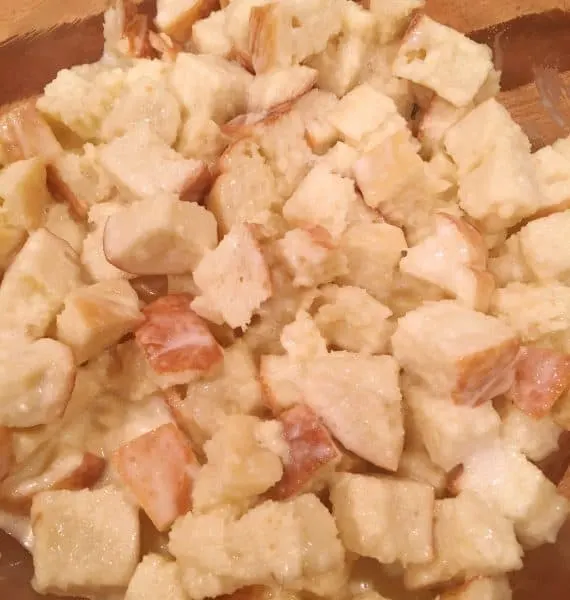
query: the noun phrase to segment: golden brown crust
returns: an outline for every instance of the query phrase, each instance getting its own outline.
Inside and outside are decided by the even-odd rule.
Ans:
[[[178,42],[184,42],[191,38],[192,31],[192,27],[196,21],[206,18],[215,10],[219,7],[219,0],[194,0],[189,2],[186,2],[187,6],[185,11],[181,11],[176,19],[163,28],[163,31]]]
[[[46,168],[46,183],[49,191],[57,200],[68,205],[71,214],[76,220],[83,221],[87,216],[89,209],[89,205],[81,198],[77,196],[63,178],[56,164],[49,164]]]
[[[250,14],[249,29],[249,39],[248,43],[253,67],[256,73],[262,73],[268,71],[275,65],[276,59],[276,38],[278,35],[278,29],[277,16],[278,4],[274,3],[270,3],[262,6],[253,7]]]

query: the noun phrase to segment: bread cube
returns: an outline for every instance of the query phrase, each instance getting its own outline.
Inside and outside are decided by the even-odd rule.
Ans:
[[[342,23],[342,9],[340,0],[287,0],[283,2],[271,3],[253,7],[250,14],[249,45],[253,67],[256,73],[264,73],[272,69],[299,64],[307,58],[324,50],[329,40],[341,31]],[[295,27],[290,26],[292,22],[296,23]]]
[[[431,586],[437,583],[444,583],[458,578],[482,576],[497,576],[522,567],[522,550],[516,540],[513,523],[498,512],[473,492],[463,492],[458,497],[435,501],[434,541],[434,561],[425,565],[413,565],[408,568],[404,576],[404,582],[409,589],[414,589]]]
[[[90,231],[84,239],[81,254],[81,262],[91,280],[95,282],[121,278],[128,279],[134,276],[125,272],[112,265],[106,258],[104,250],[104,234],[106,223],[109,217],[120,211],[125,207],[117,202],[105,202],[94,206],[89,210],[88,217],[88,222],[90,227]]]
[[[393,471],[397,470],[399,459],[402,451],[404,432],[400,390],[398,386],[398,365],[391,356],[368,356],[345,352],[335,352],[325,356],[316,357],[307,364],[306,376],[303,381],[304,401],[321,419],[334,436],[349,450],[379,467]]]
[[[538,286],[518,283],[512,283],[503,288],[496,290],[491,303],[491,312],[511,327],[524,342],[530,342],[538,340],[546,336],[564,332],[570,328],[570,290],[565,286],[555,283]]]
[[[342,142],[338,142],[316,162],[326,166],[330,171],[344,177],[353,178],[353,167],[358,159],[359,155],[358,151],[354,148]]]
[[[394,357],[408,373],[423,380],[434,392],[444,397],[449,396],[458,404],[473,406],[483,403],[503,393],[510,387],[520,342],[512,329],[497,319],[465,308],[453,301],[427,302],[399,319],[396,331],[392,338]]]
[[[183,123],[177,140],[176,149],[180,154],[186,158],[190,158],[203,161],[211,166],[216,162],[226,147],[227,143],[218,124],[210,119],[203,118],[199,115],[195,117],[189,116]]]
[[[274,70],[256,76],[248,89],[247,112],[265,111],[282,104],[290,102],[306,93],[314,87],[318,75],[317,71],[305,66],[298,65]]]
[[[26,160],[15,162],[0,171],[0,200],[3,210],[10,224],[17,227],[21,227],[29,231],[35,230],[43,224],[48,206],[52,203],[52,198],[46,186],[46,168],[41,158],[31,158]]]
[[[133,204],[111,215],[106,221],[103,239],[105,256],[110,263],[120,269],[137,275],[176,274],[190,273],[197,266],[206,252],[215,248],[217,244],[217,225],[215,217],[204,208],[193,202],[183,202],[171,197],[149,197]]]
[[[139,309],[139,302],[137,294],[125,280],[116,280],[97,283],[90,286],[80,288],[72,292],[66,297],[63,311],[57,316],[57,339],[66,344],[73,350],[76,362],[80,364],[96,356],[106,348],[118,342],[122,337],[136,328],[145,319]]]
[[[26,231],[22,228],[4,224],[0,224],[0,273],[3,273],[11,264],[26,241],[27,235]]]
[[[422,144],[422,148],[427,155],[431,156],[443,147],[445,135],[449,129],[464,117],[472,107],[471,104],[464,107],[457,107],[436,95],[431,101],[425,111],[422,115],[418,127],[418,138]]]
[[[152,370],[159,375],[172,375],[179,379],[178,383],[188,383],[209,372],[223,360],[223,352],[206,324],[191,308],[192,296],[185,294],[173,294],[160,298],[142,309],[146,320],[134,333],[137,343],[143,351]]]
[[[434,492],[431,486],[417,482],[380,477],[343,473],[334,477],[331,492],[331,500],[335,519],[342,540],[347,549],[360,555],[374,558],[380,562],[388,564],[398,561],[406,567],[411,564],[420,564],[433,561],[432,529],[434,502]]]
[[[165,531],[181,515],[185,514],[190,508],[191,479],[189,469],[197,463],[188,441],[174,424],[167,424],[134,439],[121,447],[113,455],[113,462],[122,482],[133,495],[159,531]]]
[[[110,592],[117,588],[127,585],[134,571],[139,558],[139,523],[136,509],[125,500],[121,493],[111,488],[95,490],[42,492],[34,498],[31,515],[35,541],[33,548],[34,572],[33,586],[40,593],[46,594],[83,595],[106,590]]]
[[[204,379],[189,384],[185,397],[172,396],[167,399],[179,423],[189,434],[195,444],[202,444],[218,430],[227,416],[236,414],[255,415],[261,413],[262,405],[261,387],[258,377],[256,366],[249,350],[243,342],[239,341],[224,351],[223,364],[219,370]]]
[[[505,446],[499,441],[477,451],[463,462],[463,470],[452,486],[459,491],[469,490],[477,494],[498,512],[514,522],[516,532],[523,545],[530,548],[547,543],[553,543],[561,526],[570,512],[570,502],[557,495],[555,486],[543,475],[541,471],[522,455]],[[524,495],[518,492],[524,489]]]
[[[283,347],[291,358],[297,361],[303,361],[308,360],[317,356],[323,356],[327,354],[327,346],[326,341],[322,336],[317,328],[316,324],[308,313],[304,311],[299,311],[294,321],[285,326],[282,330],[280,340]]]
[[[137,197],[147,198],[158,195],[170,194],[188,200],[200,197],[205,190],[206,168],[203,162],[192,159],[185,159],[169,146],[145,123],[141,123],[129,129],[123,136],[114,139],[102,147],[100,154],[101,164],[113,179],[127,192]]]
[[[389,319],[392,313],[386,306],[379,302],[361,288],[350,286],[336,286],[332,285],[325,287],[322,291],[323,303],[319,308],[315,316],[315,322],[328,344],[343,350],[372,354],[381,354],[387,352],[389,340],[395,327]]]
[[[124,135],[130,128],[143,121],[147,123],[150,127],[167,145],[172,146],[176,140],[181,123],[181,109],[178,101],[172,92],[167,89],[165,79],[157,82],[149,79],[144,79],[126,89],[115,103],[109,113],[102,122],[101,131],[101,138],[106,141],[110,141],[114,138]]]
[[[552,146],[544,146],[532,155],[532,158],[538,180],[542,191],[541,206],[537,213],[537,216],[544,216],[570,208],[570,158],[558,151]]]
[[[396,475],[397,477],[414,481],[431,486],[437,498],[445,495],[447,483],[447,475],[444,469],[434,463],[425,449],[415,441],[408,448],[404,448]]]
[[[225,16],[224,31],[230,41],[230,45],[236,51],[243,55],[250,55],[249,42],[251,12],[254,7],[261,6],[271,3],[271,0],[221,0],[220,4],[223,10],[221,11]]]
[[[333,240],[338,240],[348,225],[349,216],[352,206],[358,201],[353,181],[330,172],[323,166],[315,166],[302,181],[297,189],[283,207],[283,215],[291,225],[301,226],[306,225],[321,226],[332,236]]]
[[[454,404],[449,398],[438,396],[428,389],[415,385],[405,385],[404,390],[404,397],[414,437],[424,445],[432,461],[446,471],[450,471],[476,450],[485,446],[499,434],[501,422],[491,403],[475,407]]]
[[[485,81],[493,66],[491,52],[487,46],[476,43],[453,29],[436,22],[425,15],[419,15],[412,22],[404,38],[393,66],[394,74],[399,77],[413,81],[430,89],[446,100],[459,107],[467,105],[475,96]]]
[[[499,244],[493,253],[495,256],[489,260],[488,266],[496,281],[497,287],[507,286],[510,282],[531,282],[533,279],[532,273],[522,253],[519,235],[515,234],[507,238],[503,243],[499,242]]]
[[[305,129],[305,137],[311,149],[317,154],[322,155],[338,140],[339,134],[335,127],[329,122],[329,113],[338,105],[338,100],[334,94],[320,89],[313,89],[302,96],[295,102],[294,109],[301,116]]]
[[[289,356],[279,355],[263,355],[260,360],[260,379],[263,390],[263,395],[265,403],[270,407],[274,414],[279,414],[281,411],[292,407],[303,402],[303,394],[301,386],[299,382],[302,372],[302,367],[298,362]]]
[[[193,0],[190,2],[182,2],[179,0],[159,0],[157,3],[157,13],[155,21],[158,28],[166,33],[174,39],[182,41],[186,41],[190,36],[194,23],[206,17],[217,8],[217,0]]]
[[[67,242],[78,255],[82,252],[83,241],[87,233],[86,227],[83,223],[79,223],[72,215],[68,206],[60,203],[56,203],[49,207],[46,217],[44,225],[49,232]]]
[[[281,207],[283,201],[278,193],[276,179],[270,166],[263,157],[259,147],[252,140],[246,139],[238,142],[225,156],[225,160],[228,164],[228,168],[218,176],[207,199],[207,207],[216,217],[220,228],[223,233],[227,233],[233,226],[248,223],[262,223],[273,209]]]
[[[283,412],[279,417],[279,422],[282,426],[282,439],[285,443],[285,455],[283,459],[283,474],[281,478],[270,491],[271,497],[278,500],[282,500],[307,491],[317,491],[324,483],[326,477],[334,470],[341,460],[341,453],[334,443],[330,433],[313,411],[305,405],[297,405]]]
[[[399,265],[402,272],[441,287],[443,291],[452,296],[469,308],[485,312],[488,308],[494,288],[494,280],[492,275],[486,271],[487,251],[483,239],[477,230],[466,222],[445,214],[436,215],[436,230],[434,235],[427,237],[424,241],[409,249]]]
[[[78,257],[67,243],[42,228],[34,232],[28,239],[4,275],[0,288],[0,329],[8,330],[35,338],[44,336],[49,326],[61,308],[68,293],[80,285],[80,269]]]
[[[215,249],[205,255],[194,271],[194,279],[203,294],[195,299],[192,304],[194,310],[215,322],[222,321],[234,328],[246,328],[255,312],[272,294],[271,280],[267,265],[252,232],[252,228],[246,225],[235,225]]]
[[[477,577],[456,588],[447,591],[440,595],[440,600],[512,600],[512,594],[508,579],[505,577],[496,577],[492,578],[486,577]]]
[[[400,228],[384,223],[355,223],[347,228],[340,240],[340,248],[348,259],[348,274],[340,278],[340,283],[363,288],[375,298],[381,302],[385,301],[389,296],[393,283],[394,273],[407,246],[403,232]]]
[[[218,56],[203,54],[180,53],[177,57],[170,78],[170,85],[185,109],[191,114],[199,114],[205,118],[209,118],[220,124],[245,111],[247,103],[247,90],[253,78],[247,71],[238,65]]]
[[[326,576],[336,571],[344,573],[344,551],[338,538],[333,518],[314,495],[305,495],[288,502],[279,503],[268,501],[253,508],[237,521],[230,508],[225,508],[203,515],[188,514],[174,525],[170,535],[169,551],[174,555],[181,569],[183,587],[188,595],[197,600],[233,592],[247,585],[278,585],[287,588],[312,590]],[[340,582],[336,580],[336,588],[318,590],[324,595],[333,593]]]
[[[125,71],[119,67],[111,68],[95,63],[60,70],[54,80],[45,87],[43,95],[36,101],[37,108],[51,120],[61,123],[85,141],[98,139],[101,123],[123,90],[125,83]]]
[[[198,20],[193,24],[191,40],[198,53],[208,55],[215,55],[225,57],[229,55],[232,49],[232,42],[226,31],[226,11],[220,10],[211,13],[206,18]]]
[[[558,449],[558,442],[562,429],[550,415],[539,418],[532,417],[520,410],[510,402],[506,402],[499,409],[501,417],[501,436],[506,446],[522,454],[535,463],[546,458]]]
[[[179,570],[176,564],[160,555],[151,553],[144,556],[142,560],[138,565],[129,583],[125,596],[125,600],[154,600],[159,597],[162,600],[185,600],[186,596],[180,582]]]
[[[280,480],[283,474],[283,468],[280,457],[259,442],[256,435],[263,422],[254,416],[237,415],[228,417],[211,439],[206,442],[204,446],[207,461],[196,475],[192,492],[194,514],[207,512],[218,506],[226,504],[233,505],[242,510],[246,510],[253,505],[256,499]]]
[[[382,44],[387,44],[401,37],[405,31],[415,11],[422,9],[425,4],[424,0],[400,0],[388,3],[382,0],[367,0],[368,7],[370,11],[376,18],[378,37],[378,41]]]

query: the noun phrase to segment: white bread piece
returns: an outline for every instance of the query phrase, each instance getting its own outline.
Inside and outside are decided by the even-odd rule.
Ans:
[[[301,404],[283,412],[279,417],[279,421],[266,422],[280,425],[278,443],[284,444],[283,450],[280,454],[283,464],[283,476],[275,486],[269,491],[272,499],[283,500],[295,495],[310,491],[320,491],[324,486],[332,473],[340,463],[342,459],[342,454],[335,444],[330,433],[317,416],[308,406]]]
[[[237,415],[228,417],[211,439],[205,443],[204,450],[207,461],[195,476],[192,497],[193,514],[198,514],[208,512],[217,507],[231,504],[243,512],[256,503],[260,496],[280,480],[283,474],[283,466],[279,456],[263,446],[257,438],[257,433],[263,421],[253,416]]]
[[[335,437],[349,450],[379,467],[396,472],[403,447],[404,430],[401,397],[398,382],[399,367],[391,356],[368,356],[345,352],[335,352],[325,356],[316,357],[306,365],[306,374],[302,382],[305,403],[317,414]]]
[[[547,543],[554,543],[559,530],[570,512],[570,502],[557,494],[555,485],[547,479],[545,475],[522,455],[507,447],[499,440],[485,448],[482,448],[463,461],[463,471],[453,483],[453,489],[461,491],[469,490],[479,495],[495,510],[514,522],[517,535],[525,548],[532,548]],[[524,489],[524,494],[519,493]]]
[[[538,216],[544,216],[570,208],[570,157],[564,155],[556,150],[555,146],[545,146],[532,154],[532,160],[540,186],[542,191],[541,206],[538,212]]]
[[[252,8],[249,23],[249,50],[255,73],[263,73],[279,67],[286,67],[299,64],[307,58],[324,50],[329,40],[340,32],[342,25],[342,6],[340,0],[286,0]],[[292,21],[296,23],[296,27],[291,26]]]
[[[46,185],[46,168],[42,159],[38,158],[29,159],[15,162],[0,170],[0,201],[2,205],[2,211],[10,225],[32,231],[43,225],[46,212],[53,199]]]
[[[91,207],[88,214],[88,222],[91,229],[83,241],[81,256],[81,262],[90,279],[95,282],[121,278],[132,278],[133,276],[113,266],[107,259],[105,255],[103,242],[104,238],[105,225],[109,217],[117,213],[123,209],[123,205],[117,202],[105,202]]]
[[[332,477],[331,500],[334,515],[342,542],[348,550],[362,556],[374,558],[381,563],[390,564],[398,561],[405,567],[411,564],[422,564],[433,560],[433,527],[434,491],[432,487],[418,482],[354,474],[344,473]],[[370,527],[372,521],[375,527]]]
[[[329,114],[329,121],[340,133],[345,142],[356,147],[365,148],[372,143],[372,139],[375,143],[384,138],[388,137],[395,132],[406,128],[406,122],[398,113],[396,105],[390,97],[380,92],[368,84],[360,84],[342,97],[337,106]]]
[[[285,355],[262,355],[260,361],[260,367],[259,376],[263,391],[264,401],[275,415],[283,411],[303,402],[303,392],[300,383],[303,370],[301,365],[289,356]]]
[[[339,277],[348,274],[347,259],[334,243],[328,231],[318,225],[310,228],[297,228],[289,230],[282,239],[277,241],[276,245],[285,265],[293,277],[293,286],[298,287],[315,287],[322,284],[329,283]]]
[[[110,178],[100,165],[98,157],[99,148],[90,144],[85,144],[82,154],[71,152],[62,152],[57,158],[53,160],[48,169],[48,182],[50,191],[60,201],[68,205],[75,218],[80,221],[86,218],[91,205],[109,200],[115,190]]]
[[[495,278],[498,287],[506,286],[512,282],[531,282],[533,278],[532,273],[523,256],[520,242],[520,238],[517,234],[513,234],[500,244],[494,252],[494,257],[489,260],[489,269]]]
[[[329,345],[344,350],[368,354],[380,354],[387,353],[390,338],[396,326],[388,319],[392,314],[391,310],[374,298],[362,288],[351,286],[343,286],[329,285],[321,289],[320,305],[314,317],[317,326]]]
[[[514,331],[498,319],[464,308],[455,302],[447,301],[429,302],[399,319],[396,331],[392,338],[392,345],[395,358],[408,373],[423,380],[436,394],[449,397],[458,404],[474,406],[490,400],[503,393],[510,387],[514,374],[514,366],[520,343]]]
[[[79,256],[81,253],[84,239],[87,234],[87,229],[84,223],[79,222],[73,217],[68,205],[57,203],[50,206],[47,212],[44,225],[49,232],[67,242]]]
[[[158,554],[151,553],[144,556],[138,565],[130,581],[125,594],[125,600],[154,600],[159,597],[163,600],[187,600],[179,579],[179,569],[174,562]]]
[[[491,50],[487,46],[476,43],[452,28],[443,25],[422,14],[413,19],[406,33],[393,66],[394,74],[399,77],[410,80],[432,90],[441,97],[458,107],[467,105],[476,95],[493,67]]]
[[[194,23],[192,27],[192,31],[191,40],[198,53],[226,57],[231,53],[232,47],[232,42],[226,31],[227,15],[227,11],[221,10],[211,12],[208,17],[199,20]]]
[[[438,596],[439,600],[512,600],[512,592],[507,577],[477,577],[467,582],[456,588],[451,589]]]
[[[302,65],[297,65],[289,67],[279,68],[256,76],[249,87],[247,101],[247,112],[260,112],[268,110],[282,104],[293,101],[309,91],[315,86],[318,74],[316,70]]]
[[[435,219],[435,234],[426,238],[423,242],[409,249],[401,261],[399,267],[402,272],[438,286],[447,294],[455,298],[469,308],[485,312],[488,308],[495,285],[493,276],[486,270],[488,253],[483,240],[478,231],[466,221],[444,214],[438,214]]]
[[[250,351],[242,341],[238,341],[224,351],[223,362],[218,371],[201,380],[193,382],[188,386],[185,396],[167,395],[168,404],[178,423],[191,437],[194,443],[201,445],[218,431],[225,419],[232,415],[254,415],[261,414],[263,408],[261,387],[256,366]]]
[[[432,461],[447,472],[459,464],[474,451],[487,445],[498,436],[501,424],[499,416],[490,403],[475,407],[456,405],[448,398],[435,395],[428,389],[415,385],[406,385],[403,390],[407,415],[410,420],[410,431],[416,441],[420,441],[427,451]]]
[[[215,322],[219,319],[234,328],[246,328],[255,312],[272,294],[272,287],[270,275],[265,259],[252,232],[252,227],[245,225],[235,225],[214,250],[205,255],[194,271],[194,279],[202,294],[195,299],[192,304],[194,310]]]
[[[176,140],[181,123],[181,109],[178,101],[172,92],[167,89],[166,78],[161,81],[156,82],[150,79],[143,79],[125,90],[121,96],[117,99],[108,115],[104,119],[101,126],[101,138],[107,142],[126,133],[131,127],[142,121],[146,122],[151,128],[167,145],[172,146]]]
[[[228,507],[203,515],[188,514],[175,524],[170,535],[169,550],[176,559],[181,569],[183,587],[188,595],[196,600],[231,593],[244,586],[257,584],[283,587],[300,591],[314,589],[323,577],[336,571],[344,574],[344,550],[339,540],[334,520],[315,495],[307,494],[286,502],[267,501],[255,507],[238,520]],[[343,583],[336,578],[328,590],[321,589],[319,595],[330,595]]]
[[[283,215],[291,225],[297,226],[310,225],[323,227],[329,233],[333,240],[338,240],[348,225],[350,214],[358,200],[353,181],[330,172],[322,165],[313,167],[290,198],[286,202],[283,207]]]
[[[148,124],[143,122],[131,128],[122,136],[114,139],[102,147],[99,154],[101,165],[123,190],[138,198],[146,198],[158,195],[170,194],[185,199],[192,199],[203,190],[207,169],[203,162],[192,159],[185,159],[162,140],[151,128]]]
[[[34,498],[31,515],[34,538],[33,554],[34,566],[33,587],[40,593],[49,594],[83,595],[105,590],[112,591],[118,587],[127,586],[139,559],[139,522],[136,508],[124,499],[121,493],[111,488],[95,490],[42,492]],[[78,550],[84,560],[77,561]]]
[[[1,222],[0,227],[0,273],[3,273],[8,269],[27,239],[27,232],[22,228],[12,226]]]
[[[554,334],[565,333],[570,327],[570,291],[567,286],[556,283],[552,283],[539,286],[523,284],[514,282],[495,291],[491,305],[491,312],[511,327],[521,338],[523,342],[533,342]]]
[[[430,485],[434,490],[435,495],[439,498],[444,496],[446,492],[447,482],[448,477],[444,469],[438,466],[432,461],[427,452],[422,446],[414,441],[408,448],[404,448],[396,475],[399,478],[411,480],[421,483]]]
[[[16,342],[3,349],[0,364],[0,379],[2,383],[0,402],[0,426],[26,428],[50,423],[58,419],[63,413],[73,389],[75,377],[75,365],[71,350],[63,344],[47,337],[31,342]]]
[[[158,0],[157,5],[157,11],[155,22],[159,30],[163,31],[174,39],[183,42],[187,41],[190,36],[194,23],[204,18],[208,17],[210,13],[216,10],[218,4],[217,0],[192,0],[188,1],[174,0]]]
[[[501,421],[501,436],[506,446],[522,454],[533,462],[538,462],[546,458],[557,450],[559,446],[558,441],[563,429],[555,421],[550,414],[538,419],[524,413],[510,402],[505,402],[500,409]]]
[[[365,0],[364,4],[376,18],[377,35],[378,41],[382,44],[387,44],[401,37],[408,26],[413,14],[423,8],[425,4],[425,0],[397,0],[394,2],[387,2],[384,0]]]
[[[281,207],[283,201],[277,190],[277,181],[270,166],[264,158],[258,145],[250,139],[243,139],[236,143],[224,156],[224,170],[217,178],[210,192],[206,204],[208,208],[216,217],[221,231],[226,234],[233,226],[248,223],[257,223],[262,224],[273,210]],[[225,168],[226,162],[229,168]]]
[[[161,426],[132,440],[118,448],[112,456],[113,465],[122,484],[133,496],[159,531],[166,531],[178,517],[189,511],[191,504],[190,496],[192,483],[191,469],[199,467],[187,439],[174,424],[170,423]]]
[[[204,118],[199,115],[197,116],[188,116],[182,125],[175,148],[180,154],[186,158],[191,158],[204,161],[209,165],[214,165],[227,146],[227,142],[223,135],[219,126],[213,120]]]
[[[223,10],[221,11],[225,16],[224,30],[226,35],[230,41],[230,46],[234,52],[247,57],[251,63],[251,59],[249,47],[250,23],[251,12],[254,7],[262,6],[271,2],[271,0],[222,0],[220,4]]]
[[[436,95],[431,101],[425,112],[422,115],[418,127],[418,138],[421,143],[423,151],[429,156],[442,149],[444,145],[445,133],[464,117],[472,107],[471,104],[465,107],[457,107]]]
[[[78,257],[67,243],[42,228],[35,231],[28,239],[4,275],[0,288],[0,330],[8,330],[35,338],[43,337],[52,321],[61,308],[68,293],[81,284],[81,276]]]
[[[132,331],[145,319],[139,309],[139,302],[137,294],[125,279],[101,282],[76,289],[67,295],[63,309],[57,318],[56,338],[72,349],[77,363],[80,364],[98,355],[106,348],[117,343],[123,336]]]
[[[245,112],[247,104],[247,91],[253,78],[251,74],[238,65],[218,56],[208,55],[198,55],[187,53],[180,53],[177,57],[170,78],[170,85],[185,109],[190,115],[199,114],[205,118],[209,118],[221,124],[241,113]]]
[[[392,287],[395,273],[403,253],[407,248],[406,240],[404,234],[400,228],[384,223],[355,223],[347,228],[340,240],[339,247],[348,259],[348,274],[340,279],[340,283],[363,288],[380,302],[385,302],[390,294]]]
[[[207,251],[214,249],[217,244],[217,224],[214,215],[195,202],[183,202],[172,197],[149,197],[124,208],[110,216],[106,222],[103,239],[103,245],[106,259],[119,269],[138,275],[182,274],[191,272],[199,263]]]
[[[294,106],[295,111],[301,115],[305,128],[305,136],[312,151],[319,155],[324,154],[338,139],[339,135],[337,130],[329,121],[328,114],[338,105],[338,99],[333,93],[324,91],[321,89],[312,89],[297,100]]]
[[[483,499],[471,492],[463,492],[458,497],[435,501],[434,541],[435,558],[432,563],[424,565],[414,565],[408,568],[404,576],[404,583],[408,589],[415,589],[464,578],[501,575],[522,568],[522,550],[516,540],[513,523],[488,505]]]
[[[327,346],[325,338],[323,338],[311,316],[305,311],[300,310],[296,315],[295,320],[285,326],[281,333],[280,340],[282,345],[289,357],[296,361],[306,361],[319,356],[323,356],[327,355]]]
[[[350,178],[354,178],[353,170],[353,166],[359,158],[359,154],[356,149],[343,142],[338,141],[329,150],[318,159],[317,163],[325,166],[330,171],[343,177]]]
[[[38,98],[36,105],[40,112],[53,121],[61,123],[82,139],[86,141],[98,139],[102,121],[122,92],[125,84],[125,71],[120,67],[111,68],[95,63],[60,70],[54,80],[45,87],[43,95]]]

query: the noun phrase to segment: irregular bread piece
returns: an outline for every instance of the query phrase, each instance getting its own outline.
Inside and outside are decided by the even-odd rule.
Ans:
[[[192,485],[190,467],[198,464],[188,441],[174,424],[166,424],[129,442],[118,449],[113,456],[113,462],[123,483],[134,496],[159,531],[165,531],[180,516],[184,514],[190,509],[191,489]]]
[[[203,161],[208,164],[211,169],[225,149],[228,143],[217,123],[212,120],[198,116],[188,116],[182,125],[175,148],[180,154],[186,158],[191,158]]]
[[[316,357],[307,364],[305,377],[302,381],[305,402],[321,419],[334,436],[349,450],[381,468],[396,472],[403,447],[404,430],[400,391],[398,385],[398,365],[391,356],[368,356],[345,352],[335,352],[325,356]]]
[[[424,565],[413,565],[408,568],[404,576],[405,585],[410,589],[416,589],[450,581],[458,578],[482,576],[497,576],[522,567],[522,550],[516,540],[513,523],[488,505],[483,499],[471,492],[463,492],[458,497],[435,501],[434,541],[435,557],[434,562]]]
[[[191,40],[198,53],[202,54],[226,57],[230,55],[232,48],[232,41],[226,31],[227,17],[227,11],[219,10],[213,12],[207,17],[195,22],[192,27],[192,35]]]
[[[570,158],[558,151],[555,146],[545,146],[533,154],[532,158],[538,180],[541,187],[542,195],[542,200],[541,207],[537,212],[536,216],[544,216],[570,208]]]
[[[381,354],[387,352],[389,341],[395,326],[388,318],[393,314],[386,306],[376,300],[362,288],[350,286],[340,286],[330,285],[322,289],[322,297],[323,303],[318,309],[315,315],[315,322],[328,344],[343,350],[368,354]]]
[[[61,308],[67,294],[80,285],[80,269],[78,257],[67,243],[42,228],[34,232],[28,239],[4,275],[0,288],[0,330],[7,330],[37,338],[44,336],[49,326]]]
[[[162,140],[151,128],[148,124],[143,122],[132,127],[122,136],[114,139],[100,149],[100,163],[113,179],[127,192],[137,197],[146,198],[163,194],[175,195],[183,200],[192,200],[202,196],[209,182],[209,174],[204,162],[191,159],[185,159]]]
[[[136,509],[126,501],[121,493],[111,488],[104,488],[94,491],[57,491],[40,493],[34,498],[31,515],[34,538],[33,552],[34,568],[33,586],[39,593],[48,594],[83,595],[106,590],[111,592],[117,588],[127,585],[134,571],[139,558],[139,521]]]
[[[149,197],[133,204],[111,215],[106,221],[103,240],[105,256],[110,263],[120,269],[136,275],[182,274],[191,272],[199,263],[207,251],[215,248],[218,242],[216,218],[204,208],[193,202],[183,202],[171,197]]]
[[[35,230],[43,224],[48,206],[52,203],[52,198],[46,186],[46,168],[41,158],[32,158],[13,163],[0,171],[0,203],[9,223],[14,226],[23,228],[29,231]]]
[[[308,143],[312,150],[317,154],[322,154],[332,146],[338,139],[338,132],[334,126],[329,122],[329,114],[334,108],[338,104],[338,100],[334,94],[326,92],[321,89],[313,89],[300,97],[295,103],[294,107],[296,112],[300,114],[305,127],[305,136]]]
[[[145,319],[139,309],[139,302],[137,294],[125,280],[114,280],[98,283],[75,290],[66,297],[64,308],[57,318],[56,338],[72,348],[77,365],[100,354],[105,348],[115,344],[126,334],[132,331]]]
[[[427,452],[420,444],[413,443],[410,447],[404,448],[396,475],[397,477],[410,480],[429,485],[432,487],[437,498],[443,497],[447,490],[447,475],[445,470],[438,466],[432,461]]]
[[[218,4],[217,0],[191,0],[190,2],[178,0],[158,0],[157,5],[157,12],[155,20],[157,27],[175,39],[181,41],[186,41],[190,36],[194,23],[209,16],[212,11],[216,10]]]
[[[186,600],[186,596],[183,590],[180,580],[179,570],[176,564],[161,555],[151,553],[144,556],[138,565],[130,581],[125,594],[125,600],[154,600],[158,598],[162,600]]]
[[[177,383],[187,383],[210,371],[223,360],[223,351],[208,328],[207,324],[191,309],[192,297],[187,294],[172,294],[159,299],[148,305],[143,310],[146,320],[135,332],[136,341],[143,351],[152,370],[161,375],[173,375],[182,379]]]
[[[457,31],[434,21],[423,14],[414,18],[407,31],[393,66],[395,75],[422,85],[434,91],[441,97],[457,106],[465,106],[473,99],[485,81],[493,66],[491,51],[486,45],[476,43]]]
[[[272,285],[267,265],[254,236],[252,227],[245,225],[235,225],[215,249],[205,255],[193,273],[195,282],[203,294],[193,301],[192,306],[198,313],[215,322],[224,321],[233,328],[247,328],[254,313],[272,294]]]
[[[56,203],[51,206],[47,213],[44,226],[49,232],[67,242],[79,256],[81,253],[84,239],[87,234],[87,229],[84,223],[79,223],[73,216],[68,206],[60,203]]]
[[[420,10],[425,4],[425,0],[398,0],[395,2],[386,2],[383,0],[365,0],[363,3],[376,18],[378,41],[382,44],[387,44],[401,37],[408,25],[415,11]]]
[[[555,485],[549,481],[542,472],[522,455],[505,446],[502,442],[498,441],[477,451],[463,462],[463,471],[453,483],[453,489],[461,491],[469,490],[479,495],[496,511],[514,522],[517,536],[525,548],[533,548],[546,543],[553,543],[556,539],[558,532],[570,512],[570,502],[557,494]],[[519,493],[524,489],[524,494]]]
[[[436,393],[444,397],[449,396],[457,403],[473,406],[483,403],[505,392],[510,387],[514,374],[514,366],[519,347],[519,341],[514,332],[498,319],[467,309],[452,301],[427,302],[399,319],[397,329],[392,339],[394,356],[408,373],[421,379]]]
[[[289,356],[296,361],[306,361],[318,356],[323,356],[327,354],[327,348],[326,341],[321,335],[312,317],[305,311],[300,310],[296,315],[295,320],[285,326],[282,331],[280,338],[281,344]]]
[[[381,563],[389,564],[399,561],[405,568],[410,564],[422,564],[433,560],[433,529],[434,491],[431,486],[417,482],[380,477],[344,473],[335,476],[332,483],[331,498],[334,515],[342,541],[347,549],[360,555],[374,558]],[[369,526],[372,519],[374,526]]]
[[[26,241],[27,233],[23,228],[16,227],[3,223],[0,226],[0,273],[6,271],[17,255]]]
[[[288,355],[262,355],[260,361],[260,379],[263,390],[263,398],[274,414],[278,414],[282,411],[302,403],[304,398],[301,383],[303,369],[299,363]]]
[[[433,462],[448,472],[476,450],[487,445],[498,436],[501,424],[499,416],[490,402],[476,407],[456,405],[449,398],[438,396],[423,387],[408,384],[404,388],[404,398],[410,423],[409,432],[415,439],[423,444]]]
[[[469,308],[485,312],[488,308],[495,285],[493,276],[486,271],[487,261],[487,250],[481,236],[477,230],[465,221],[445,214],[438,214],[435,221],[436,230],[434,235],[427,238],[419,244],[409,249],[399,265],[402,272],[441,287],[443,291],[452,296]]]
[[[305,66],[298,65],[274,70],[255,77],[248,90],[247,112],[260,112],[269,110],[279,105],[291,102],[306,93],[314,87],[318,75],[317,71]]]

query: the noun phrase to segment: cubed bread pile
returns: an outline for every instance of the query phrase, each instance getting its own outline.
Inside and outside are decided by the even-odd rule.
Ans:
[[[422,0],[159,0],[154,24],[125,0],[105,14],[105,53],[99,62],[62,70],[39,98],[1,116],[0,128],[0,525],[33,552],[35,589],[40,593],[111,600],[306,600],[409,600],[419,592],[441,600],[510,600],[508,573],[521,569],[524,552],[555,540],[570,511],[570,470],[557,488],[535,465],[557,450],[559,436],[570,424],[570,139],[533,152],[526,136],[495,97],[500,88],[490,49],[425,16]]]

